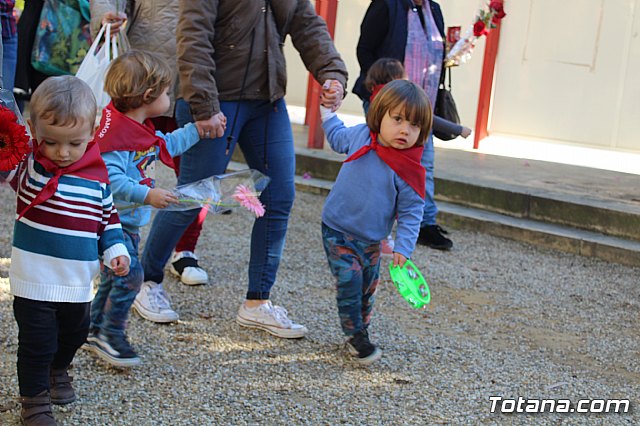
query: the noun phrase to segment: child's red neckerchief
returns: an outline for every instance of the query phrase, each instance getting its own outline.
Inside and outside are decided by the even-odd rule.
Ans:
[[[94,138],[98,143],[102,153],[114,151],[126,151],[143,152],[148,150],[153,146],[159,147],[159,157],[162,162],[173,169],[175,169],[175,165],[173,159],[167,149],[165,140],[155,134],[155,127],[149,118],[142,124],[134,120],[117,110],[111,102],[104,108],[98,130]]]
[[[83,156],[76,162],[66,167],[59,167],[51,160],[43,155],[40,151],[40,145],[37,140],[33,140],[33,150],[35,160],[43,166],[46,171],[53,174],[45,185],[31,203],[26,206],[19,215],[18,219],[22,218],[28,210],[37,205],[41,204],[53,196],[57,189],[59,180],[62,175],[70,174],[91,180],[98,181],[102,183],[109,183],[108,174],[105,164],[100,154],[100,150],[97,143],[93,142],[89,142],[86,150]]]
[[[370,101],[371,104],[376,96],[385,85],[386,84],[378,84],[373,87],[369,101]]]
[[[373,151],[412,188],[416,191],[421,198],[425,199],[425,186],[426,170],[420,163],[424,149],[424,146],[414,146],[410,148],[401,150],[380,145],[377,141],[377,134],[370,132],[371,144],[362,147],[346,159],[345,163],[358,159],[370,151]]]

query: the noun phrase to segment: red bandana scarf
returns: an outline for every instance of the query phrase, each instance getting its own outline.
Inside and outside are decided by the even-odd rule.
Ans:
[[[74,163],[66,167],[60,168],[52,161],[40,152],[40,146],[38,142],[34,140],[33,145],[34,159],[43,166],[45,170],[53,175],[30,204],[25,207],[19,215],[18,219],[22,218],[28,210],[37,205],[41,204],[53,196],[57,189],[59,180],[62,175],[72,174],[86,179],[98,181],[102,183],[109,183],[108,174],[105,163],[100,155],[100,150],[97,143],[92,141],[88,145],[83,157]]]
[[[162,162],[173,169],[175,169],[175,165],[173,159],[167,149],[165,140],[155,134],[155,128],[150,119],[145,120],[144,125],[130,118],[116,109],[111,102],[103,111],[99,127],[95,137],[100,147],[102,153],[114,151],[126,151],[143,152],[148,150],[153,146],[159,147],[159,157]]]
[[[373,87],[369,101],[371,102],[369,103],[373,103],[373,101],[376,96],[385,85],[386,84],[378,84]]]
[[[373,151],[412,188],[416,191],[419,196],[423,199],[425,198],[425,186],[426,170],[421,164],[421,160],[424,148],[423,146],[416,146],[402,150],[380,145],[377,141],[377,135],[372,132],[370,134],[372,142],[370,145],[363,146],[345,160],[345,163],[358,159],[370,151]]]

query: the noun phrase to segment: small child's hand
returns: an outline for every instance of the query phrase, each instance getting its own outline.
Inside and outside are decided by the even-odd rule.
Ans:
[[[126,256],[119,256],[111,259],[111,268],[115,274],[115,275],[120,276],[126,276],[129,272],[130,259]]]
[[[461,134],[461,135],[463,138],[467,138],[471,133],[472,132],[471,128],[465,126],[464,125]]]
[[[144,201],[144,203],[160,209],[168,207],[172,203],[178,203],[177,197],[171,192],[167,190],[159,188],[153,188],[149,190],[149,191]]]
[[[407,259],[404,255],[400,254],[401,253],[394,252],[393,255],[393,265],[394,267],[397,266],[403,267]]]
[[[342,102],[344,95],[344,89],[342,85],[339,81],[335,80],[326,80],[322,87],[321,101],[321,105],[331,109],[332,112],[336,111],[340,106]]]

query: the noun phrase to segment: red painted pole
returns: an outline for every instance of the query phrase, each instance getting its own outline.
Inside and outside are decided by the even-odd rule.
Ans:
[[[311,74],[308,75],[308,85],[306,103],[306,111],[305,122],[309,127],[309,132],[308,147],[313,148],[322,149],[324,144],[324,134],[320,122],[319,108],[320,104],[321,87],[315,80]],[[316,13],[326,21],[330,35],[334,38],[336,20],[337,14],[338,0],[316,0]]]
[[[481,140],[488,136],[488,122],[491,105],[495,66],[498,50],[501,24],[499,22],[496,28],[492,29],[486,37],[486,42],[478,102],[473,148],[478,149]]]

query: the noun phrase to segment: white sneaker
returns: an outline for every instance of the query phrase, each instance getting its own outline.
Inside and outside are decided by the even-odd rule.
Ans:
[[[133,306],[139,315],[148,320],[159,323],[165,323],[177,321],[179,317],[177,313],[172,310],[168,296],[165,292],[162,285],[151,281],[145,281],[142,285],[140,291],[136,297]]]
[[[278,337],[287,338],[302,338],[308,333],[308,329],[302,325],[294,323],[288,318],[286,310],[282,307],[273,305],[270,300],[254,308],[247,308],[243,302],[240,307],[236,319],[237,323],[242,326],[261,329],[270,333]]]
[[[208,283],[208,273],[198,265],[198,258],[192,251],[182,251],[180,252],[175,252],[171,259],[170,270],[174,275],[178,276],[183,284],[190,285],[203,285]]]

